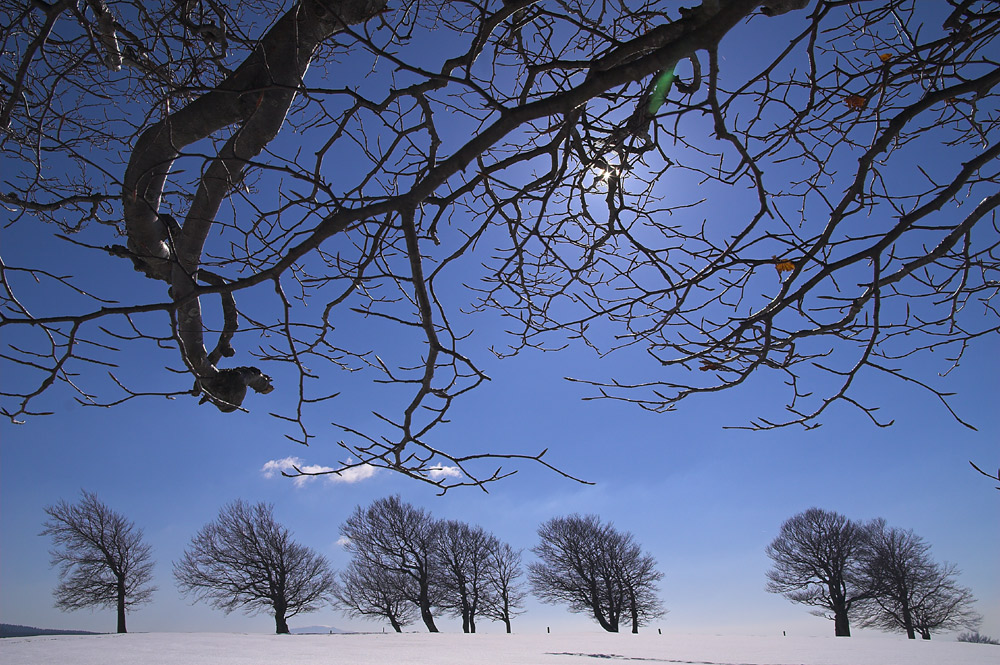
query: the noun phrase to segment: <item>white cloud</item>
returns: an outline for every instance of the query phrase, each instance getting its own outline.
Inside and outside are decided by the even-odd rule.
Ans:
[[[261,470],[265,478],[271,478],[283,471],[292,472],[294,468],[302,463],[302,459],[295,457],[286,457],[286,458],[275,460],[271,460],[264,464]]]
[[[271,460],[264,464],[261,471],[265,478],[271,478],[283,472],[293,474],[298,470],[306,474],[317,474],[326,473],[325,478],[332,483],[356,483],[372,477],[375,473],[376,467],[365,464],[342,471],[338,474],[334,473],[334,468],[326,466],[304,464],[302,459],[297,457],[287,457],[281,459]],[[311,475],[294,476],[293,482],[296,486],[300,487],[320,476]],[[348,465],[353,461],[349,460]]]
[[[332,475],[328,477],[331,482],[336,482],[353,483],[362,481],[372,477],[375,473],[377,469],[373,466],[366,464],[365,464],[342,471],[339,475]]]
[[[437,479],[445,477],[460,477],[462,474],[461,470],[457,467],[453,466],[443,466],[441,463],[428,468],[427,472],[430,477],[434,479]]]
[[[351,542],[349,538],[345,536],[341,536],[335,543],[338,547],[342,548],[346,548]]]

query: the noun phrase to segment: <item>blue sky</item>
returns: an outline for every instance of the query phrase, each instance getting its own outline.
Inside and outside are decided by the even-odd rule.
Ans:
[[[762,375],[733,391],[689,400],[673,413],[653,414],[620,402],[580,400],[594,391],[563,377],[636,376],[649,360],[640,352],[601,357],[579,346],[556,354],[531,351],[501,362],[486,351],[503,323],[493,315],[482,315],[460,321],[473,333],[464,346],[493,380],[457,401],[449,423],[435,431],[433,442],[448,450],[536,453],[548,447],[547,461],[594,485],[578,485],[534,464],[519,464],[516,476],[489,487],[489,494],[466,488],[437,497],[433,489],[382,470],[352,482],[317,478],[299,483],[267,471],[292,457],[307,465],[334,466],[341,458],[337,429],[320,424],[310,448],[288,441],[285,425],[267,413],[295,408],[286,391],[290,375],[275,374],[279,389],[267,397],[250,395],[246,413],[222,414],[189,398],[136,400],[111,409],[82,408],[60,387],[46,401],[58,413],[16,425],[0,422],[0,622],[96,630],[114,629],[114,615],[108,610],[63,614],[52,607],[56,573],[48,566],[48,540],[40,536],[45,506],[89,490],[143,528],[157,560],[154,602],[129,616],[130,631],[273,631],[273,621],[267,616],[226,615],[178,596],[169,569],[193,534],[232,499],[273,502],[277,518],[301,541],[327,556],[335,568],[347,566],[347,553],[337,544],[338,528],[355,507],[395,492],[439,517],[476,522],[529,555],[538,524],[554,516],[592,512],[633,534],[660,563],[664,604],[671,612],[655,626],[671,632],[832,635],[832,623],[763,590],[769,562],[763,551],[786,518],[813,505],[861,520],[880,517],[927,539],[937,560],[957,563],[984,619],[981,632],[1000,638],[1000,582],[995,568],[1000,544],[1000,492],[967,465],[971,459],[991,469],[998,460],[1000,345],[995,337],[985,339],[946,377],[947,361],[929,355],[904,363],[937,388],[957,393],[952,406],[979,431],[961,426],[926,390],[884,377],[865,375],[856,397],[883,407],[878,415],[897,424],[882,430],[848,405],[833,407],[815,431],[792,428],[761,433],[726,429],[761,415],[778,415],[785,396],[779,377]],[[371,377],[332,374],[323,388],[343,395],[313,411],[320,423],[344,420],[364,426],[383,393],[365,382]],[[98,256],[103,271],[93,272],[86,257],[66,268],[126,299],[163,300],[162,286],[139,277],[125,263]],[[59,245],[40,245],[30,224],[3,229],[3,256],[65,268]],[[599,628],[585,617],[529,601],[528,612],[513,623],[518,632]],[[122,376],[139,380],[165,364],[178,365],[175,349],[157,350],[148,344],[120,357]],[[292,619],[291,625],[333,625],[345,629],[381,629],[328,610]],[[383,343],[393,331],[376,323],[343,331],[352,340]],[[679,197],[698,198],[688,175],[666,183]],[[31,296],[37,312],[62,304],[41,288]],[[79,236],[96,244],[108,243],[103,226]],[[725,200],[707,208],[722,218],[734,204]],[[250,293],[264,302],[274,298],[267,286]],[[460,630],[457,621],[440,621],[444,630]],[[502,627],[483,623],[479,630],[498,631]],[[18,369],[6,366],[4,382]],[[156,316],[142,320],[152,329]]]
[[[1000,494],[967,466],[970,459],[989,464],[996,456],[998,366],[996,350],[983,347],[948,377],[947,385],[960,393],[956,406],[980,431],[962,428],[923,392],[892,384],[864,386],[898,424],[878,430],[856,411],[840,410],[816,431],[787,430],[759,433],[720,429],[767,400],[758,387],[689,404],[679,412],[655,416],[617,403],[579,401],[579,391],[561,378],[585,360],[570,354],[531,354],[487,367],[495,380],[470,396],[438,437],[449,445],[536,451],[547,446],[553,463],[596,484],[584,487],[530,464],[486,494],[477,490],[452,491],[443,496],[383,470],[355,484],[318,478],[302,483],[264,473],[267,462],[296,456],[308,464],[331,464],[338,453],[332,436],[306,448],[283,439],[281,427],[256,402],[249,413],[223,417],[188,400],[135,402],[112,410],[72,408],[18,427],[3,424],[0,475],[0,622],[105,630],[114,627],[111,611],[61,613],[52,607],[51,591],[57,580],[47,561],[48,540],[39,536],[44,506],[88,489],[141,526],[154,550],[158,591],[152,603],[130,615],[131,630],[272,631],[270,618],[227,615],[179,598],[169,570],[194,532],[234,498],[273,502],[278,519],[302,542],[325,554],[338,569],[347,565],[347,555],[337,544],[339,525],[356,506],[393,493],[440,516],[478,523],[520,549],[533,546],[537,525],[552,516],[592,512],[632,533],[660,562],[663,598],[671,613],[658,624],[666,631],[828,634],[833,624],[764,591],[768,561],[763,551],[785,518],[814,505],[860,519],[882,516],[892,525],[912,529],[931,543],[936,559],[957,563],[977,597],[985,634],[1000,634],[1000,583],[995,572]],[[515,630],[600,629],[585,617],[531,602]],[[378,625],[353,622],[330,610],[300,617],[291,624],[379,630]],[[178,421],[190,435],[179,439],[167,425]],[[460,629],[454,621],[443,621],[444,630]]]

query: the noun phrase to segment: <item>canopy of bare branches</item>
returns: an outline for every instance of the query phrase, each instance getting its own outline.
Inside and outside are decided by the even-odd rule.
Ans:
[[[56,606],[63,610],[92,609],[96,607],[116,608],[117,614],[117,632],[126,633],[126,610],[149,602],[156,587],[151,585],[153,566],[151,547],[144,542],[142,530],[129,520],[100,501],[94,493],[84,491],[79,502],[73,503],[63,500],[46,508],[47,519],[41,534],[50,536],[55,547],[51,551],[52,565],[58,567],[60,580],[55,590]]]
[[[595,515],[573,515],[550,519],[538,528],[539,544],[531,550],[540,560],[529,564],[529,579],[534,594],[543,602],[566,605],[570,611],[588,614],[607,632],[618,632],[621,624],[630,624],[633,634],[652,619],[663,616],[666,612],[659,597],[657,583],[663,577],[651,555],[643,552],[631,533],[618,531],[611,523],[604,523]]]
[[[952,564],[940,564],[930,557],[930,545],[911,531],[890,527],[880,517],[867,523],[855,522],[840,514],[816,508],[811,508],[786,520],[778,535],[765,550],[775,565],[767,574],[769,592],[782,594],[791,601],[816,607],[813,613],[834,620],[836,637],[849,637],[852,619],[863,627],[874,627],[888,631],[903,631],[913,640],[919,632],[923,639],[931,639],[932,632],[976,628],[982,618],[973,608],[975,599],[970,589],[958,584],[958,568]]]
[[[287,619],[322,607],[332,599],[335,585],[335,575],[325,557],[312,549],[294,541],[290,532],[274,519],[273,506],[263,503],[251,504],[242,500],[237,500],[221,509],[217,519],[205,525],[192,539],[179,561],[174,563],[173,572],[179,589],[197,600],[205,600],[214,607],[228,613],[239,608],[249,614],[263,611],[274,614],[277,634],[289,634]]]
[[[749,426],[815,425],[834,403],[853,403],[878,422],[874,407],[856,398],[855,384],[875,373],[918,383],[948,399],[928,378],[957,362],[968,345],[997,335],[999,163],[1000,2],[985,0],[733,0],[616,2],[505,0],[116,1],[3,2],[0,117],[3,225],[22,251],[0,262],[4,379],[1,412],[14,422],[52,409],[49,392],[70,390],[84,404],[111,405],[146,395],[191,396],[226,411],[260,408],[288,421],[291,437],[307,444],[326,423],[325,402],[360,381],[384,391],[371,403],[381,427],[339,419],[344,467],[371,463],[439,485],[482,484],[512,472],[485,457],[543,459],[541,454],[441,450],[432,433],[463,394],[487,380],[480,359],[572,344],[648,358],[643,374],[608,378],[581,367],[584,394],[667,411],[690,395],[724,390],[770,373],[788,384],[784,402]],[[939,363],[925,375],[910,358],[932,352]],[[297,396],[288,407],[269,409],[272,390]],[[463,470],[459,479],[429,473],[442,462]],[[506,332],[485,336],[473,322]]]

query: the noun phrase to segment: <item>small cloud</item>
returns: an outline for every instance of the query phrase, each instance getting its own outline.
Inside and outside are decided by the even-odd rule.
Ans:
[[[332,467],[317,465],[299,465],[298,467],[300,471],[306,474],[318,474],[335,471]],[[316,476],[310,475],[303,475],[301,476],[296,476],[293,480],[296,486],[300,487],[312,480],[316,479]],[[335,476],[328,476],[328,478],[335,478]]]
[[[339,473],[330,475],[328,479],[332,482],[354,483],[369,479],[376,473],[376,467],[366,464],[350,468]]]
[[[438,479],[446,477],[460,477],[462,474],[461,470],[457,467],[453,466],[443,466],[441,463],[428,468],[427,472],[430,477],[434,479]]]
[[[351,542],[349,538],[345,536],[341,536],[335,543],[338,547],[342,548],[346,548]]]
[[[271,478],[282,473],[294,474],[299,471],[305,474],[324,474],[328,481],[332,483],[356,483],[372,477],[375,473],[376,467],[365,464],[347,469],[338,474],[333,467],[304,464],[302,459],[297,457],[288,457],[280,459],[271,460],[264,464],[261,471],[265,478]],[[301,487],[307,483],[319,477],[315,475],[300,475],[293,478],[294,485]]]
[[[286,458],[275,460],[271,460],[264,464],[261,470],[265,478],[271,478],[283,472],[290,472],[294,471],[294,467],[301,465],[302,459],[295,457],[286,457]]]

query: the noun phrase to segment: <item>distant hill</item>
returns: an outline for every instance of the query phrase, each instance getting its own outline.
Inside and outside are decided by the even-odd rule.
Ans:
[[[346,632],[337,628],[329,626],[305,626],[307,627],[290,628],[290,632],[293,634],[329,634],[331,633],[338,634]]]
[[[87,635],[102,634],[88,631],[51,629],[45,629],[27,626],[8,624],[0,624],[0,638],[15,637],[23,637],[47,635]]]

